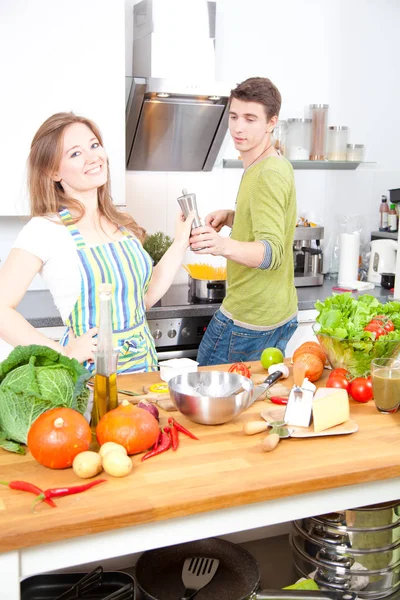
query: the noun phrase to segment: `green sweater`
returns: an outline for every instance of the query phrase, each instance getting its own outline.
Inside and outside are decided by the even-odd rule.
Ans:
[[[285,323],[297,314],[297,294],[294,285],[293,241],[297,215],[293,168],[285,158],[268,157],[244,171],[238,193],[234,222],[231,234],[232,239],[245,242],[264,240],[268,241],[272,250],[272,260],[269,269],[252,268],[227,260],[227,294],[223,302],[223,311],[236,321],[252,327],[264,329],[273,328]]]

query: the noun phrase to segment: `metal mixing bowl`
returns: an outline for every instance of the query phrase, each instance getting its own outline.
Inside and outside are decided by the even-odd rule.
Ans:
[[[191,373],[184,373],[171,378],[168,383],[170,396],[176,407],[181,413],[195,422],[207,425],[215,425],[228,422],[248,408],[252,404],[253,390],[253,382],[244,376],[234,373],[211,371],[200,371]]]

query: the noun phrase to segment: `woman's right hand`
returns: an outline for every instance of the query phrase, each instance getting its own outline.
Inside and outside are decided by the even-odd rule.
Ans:
[[[69,343],[64,349],[65,353],[68,358],[75,358],[80,364],[87,360],[94,362],[94,353],[97,347],[97,340],[98,328],[96,327],[89,330],[83,335],[76,337],[71,329],[69,331]]]
[[[235,211],[226,209],[227,210],[218,210],[213,212],[209,214],[205,217],[205,224],[212,227],[215,231],[219,232],[224,226],[232,227],[235,213]]]

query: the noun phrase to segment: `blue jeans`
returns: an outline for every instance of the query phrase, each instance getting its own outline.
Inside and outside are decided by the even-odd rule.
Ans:
[[[227,318],[219,309],[213,317],[209,324],[201,342],[197,356],[197,360],[201,366],[259,360],[263,350],[268,347],[277,347],[284,353],[288,342],[298,327],[297,317],[282,326],[266,331],[255,331],[235,325],[232,319]]]

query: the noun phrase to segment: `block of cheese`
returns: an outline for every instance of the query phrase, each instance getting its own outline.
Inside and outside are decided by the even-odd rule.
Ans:
[[[315,393],[312,406],[313,422],[315,432],[320,432],[343,423],[348,420],[350,415],[349,410],[349,401],[347,391],[342,389],[330,388],[319,388]]]

